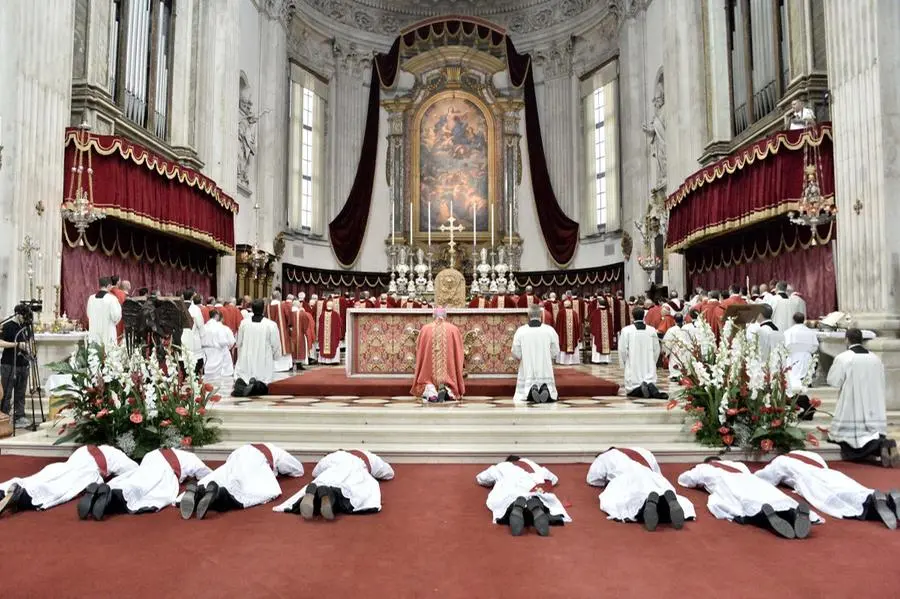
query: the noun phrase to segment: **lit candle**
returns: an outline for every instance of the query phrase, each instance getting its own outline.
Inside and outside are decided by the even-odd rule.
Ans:
[[[428,245],[430,249],[432,241],[431,236],[432,231],[431,230],[431,211],[432,207],[429,199],[428,206]]]

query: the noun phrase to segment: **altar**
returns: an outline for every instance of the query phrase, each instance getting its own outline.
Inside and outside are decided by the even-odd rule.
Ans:
[[[348,377],[411,377],[414,373],[417,335],[422,326],[433,319],[433,311],[429,309],[364,309],[352,308],[347,311],[346,346],[346,373]],[[511,354],[513,335],[518,327],[527,323],[527,309],[447,309],[447,320],[459,327],[462,333],[465,357],[464,372],[471,378],[514,377],[518,370],[518,362]]]
[[[53,333],[35,333],[35,347],[40,379],[43,384],[53,372],[47,366],[52,363],[67,360],[79,345],[87,336],[87,332]]]

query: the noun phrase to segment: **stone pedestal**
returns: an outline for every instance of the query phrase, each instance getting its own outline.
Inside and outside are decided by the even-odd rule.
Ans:
[[[900,39],[887,24],[900,22],[900,3],[872,0],[853,2],[826,0],[826,37],[828,44],[828,74],[833,98],[832,113],[836,139],[834,151],[835,185],[840,241],[836,249],[838,302],[840,310],[849,313],[857,326],[875,330],[878,336],[868,346],[883,359],[887,371],[888,409],[900,409],[900,297],[896,291],[900,279],[900,238],[896,234],[897,199],[893,197],[900,184],[900,169],[896,154],[900,138]]]

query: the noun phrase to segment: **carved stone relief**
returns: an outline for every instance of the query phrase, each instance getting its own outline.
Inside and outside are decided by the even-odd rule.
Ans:
[[[240,77],[239,116],[239,127],[238,131],[239,143],[239,149],[237,173],[238,182],[246,187],[250,185],[249,178],[250,166],[257,150],[257,123],[260,116],[253,113],[253,102],[251,98],[251,88],[245,73],[242,72]]]

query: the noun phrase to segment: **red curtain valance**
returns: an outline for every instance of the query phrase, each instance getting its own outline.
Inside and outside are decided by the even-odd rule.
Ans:
[[[803,185],[804,149],[818,149],[821,168],[820,190],[827,197],[832,196],[834,188],[832,139],[831,124],[822,124],[810,130],[785,131],[761,140],[689,177],[676,191],[667,198],[666,205],[670,212],[666,244],[669,250],[681,250],[703,239],[751,225],[796,209]]]
[[[190,169],[168,161],[120,137],[93,135],[69,129],[66,138],[66,198],[72,195],[71,171],[76,157],[76,148],[87,150],[91,166],[93,170],[92,200],[97,207],[110,216],[168,234],[186,238],[224,253],[234,253],[234,215],[238,210],[238,203],[225,193],[210,179]],[[86,176],[82,184],[87,185]]]

